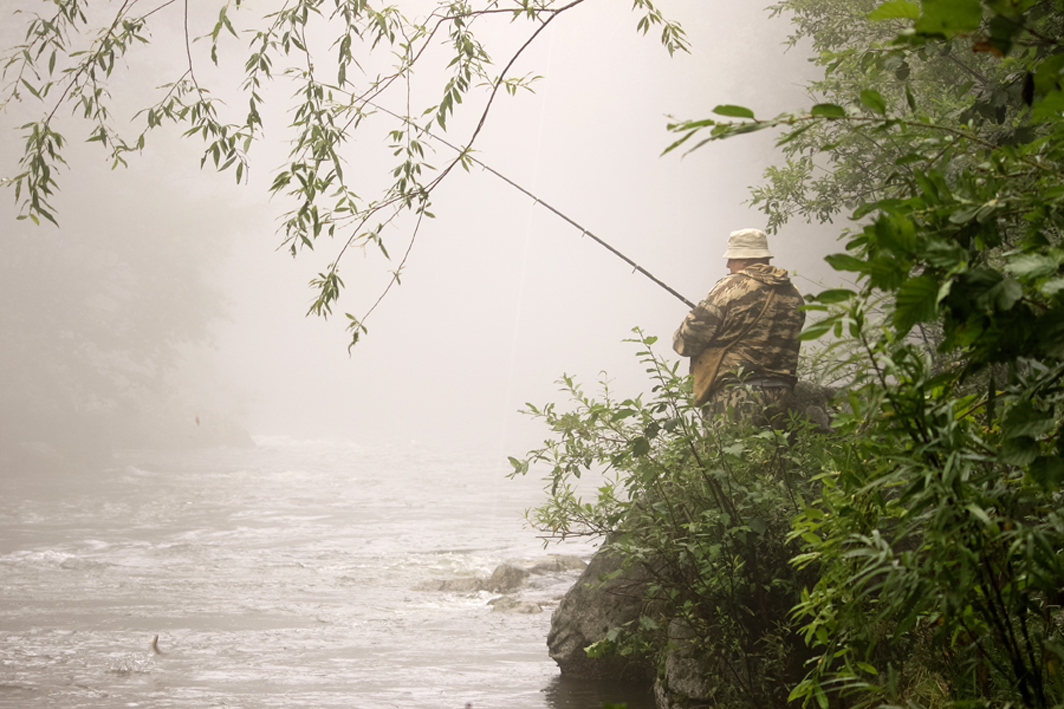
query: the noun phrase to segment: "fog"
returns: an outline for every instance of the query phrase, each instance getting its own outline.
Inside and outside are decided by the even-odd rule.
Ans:
[[[657,351],[673,360],[669,340],[688,307],[543,207],[484,170],[453,174],[433,195],[435,219],[422,226],[401,279],[366,321],[368,335],[348,354],[344,310],[361,316],[374,304],[395,264],[373,253],[349,252],[339,270],[347,286],[333,319],[305,317],[312,295],[306,283],[334,259],[341,243],[325,241],[294,259],[278,247],[277,219],[287,205],[267,197],[270,172],[286,153],[279,140],[254,148],[248,185],[199,167],[200,144],[161,133],[126,169],[112,170],[101,150],[79,144],[71,128],[71,148],[56,201],[61,228],[16,221],[11,194],[0,205],[4,228],[6,374],[3,446],[41,438],[40,421],[67,426],[63,412],[113,409],[122,396],[101,397],[90,382],[100,376],[128,391],[137,415],[137,435],[115,435],[131,418],[112,419],[108,435],[119,444],[228,442],[250,434],[458,447],[520,455],[548,433],[518,409],[561,399],[555,379],[567,372],[591,389],[604,371],[620,395],[635,395],[649,388],[628,339],[634,326],[661,338]],[[542,74],[535,91],[498,101],[479,140],[477,157],[606,241],[689,299],[697,302],[725,271],[722,255],[730,230],[764,226],[764,216],[745,203],[765,167],[779,158],[768,132],[709,145],[689,155],[660,155],[673,138],[664,130],[669,117],[702,118],[720,103],[746,105],[763,117],[809,104],[801,85],[813,72],[802,51],[784,47],[789,24],[753,4],[676,0],[661,9],[685,27],[693,50],[671,58],[654,37],[636,33],[636,15],[609,2],[587,3],[555,23],[514,70]],[[822,257],[836,250],[837,228],[795,223],[771,241],[777,265],[795,272],[798,288],[809,293],[833,281]],[[8,136],[0,145],[5,175],[16,173],[20,147],[13,131],[29,114],[16,105],[0,116]],[[400,258],[412,233],[408,223],[385,234],[394,259]],[[391,165],[362,161],[358,173],[383,174]],[[456,118],[450,140],[464,140],[463,119]],[[450,157],[447,147],[437,146],[436,165]]]

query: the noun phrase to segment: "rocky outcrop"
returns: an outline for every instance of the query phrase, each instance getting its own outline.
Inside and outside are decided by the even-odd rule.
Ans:
[[[654,668],[646,659],[614,655],[592,658],[585,651],[588,646],[606,638],[610,630],[638,620],[645,603],[648,575],[640,566],[626,572],[621,567],[621,556],[606,549],[597,552],[578,580],[563,598],[553,615],[547,642],[550,654],[565,676],[622,681],[653,678]]]
[[[626,572],[622,566],[622,556],[607,549],[598,552],[553,614],[548,646],[551,656],[558,664],[563,675],[569,679],[645,682],[648,689],[652,686],[658,705],[663,709],[690,709],[706,705],[713,692],[706,663],[696,655],[697,637],[683,621],[673,620],[669,624],[670,652],[659,664],[656,659],[615,655],[588,657],[586,647],[606,638],[610,630],[637,620],[646,607],[645,595],[650,576],[645,567]]]

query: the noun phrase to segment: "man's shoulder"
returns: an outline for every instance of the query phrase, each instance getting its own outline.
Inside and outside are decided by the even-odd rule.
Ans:
[[[743,294],[765,289],[770,286],[764,280],[744,270],[728,276],[722,280],[727,282],[726,289],[730,292],[738,294]]]
[[[727,275],[720,279],[714,286],[711,293],[722,292],[720,293],[738,291],[744,292],[748,291],[753,287],[757,287],[757,283],[749,275],[742,272],[739,272]]]
[[[789,272],[786,270],[767,264],[752,264],[738,273],[743,274],[768,286],[776,287],[788,285],[792,285]]]

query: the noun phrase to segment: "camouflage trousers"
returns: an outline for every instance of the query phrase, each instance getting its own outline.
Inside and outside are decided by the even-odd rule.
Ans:
[[[739,383],[726,385],[712,394],[710,398],[702,407],[702,415],[709,423],[720,422],[747,423],[759,427],[785,428],[787,405],[793,389],[787,386],[771,386],[743,385]]]

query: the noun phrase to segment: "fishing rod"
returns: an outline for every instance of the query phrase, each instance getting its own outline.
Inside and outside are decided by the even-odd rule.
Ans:
[[[634,272],[640,273],[665,290],[692,309],[696,308],[695,304],[614,247],[550,204],[544,201],[527,189],[500,173],[490,166],[425,128],[417,125],[407,117],[399,115],[379,105],[366,101],[367,104],[406,123],[422,133],[453,150],[492,174],[533,200],[533,205],[541,205],[560,218],[581,232],[581,236],[587,236],[632,267]]]
[[[557,216],[577,229],[581,230],[581,236],[587,236],[616,256],[633,267],[633,272],[639,272],[683,302],[691,309],[695,308],[695,304],[649,272],[630,258],[596,235],[591,232],[557,209],[536,196],[526,189],[479,160],[471,157],[469,159],[527,196],[534,200],[533,206],[540,204]]]

